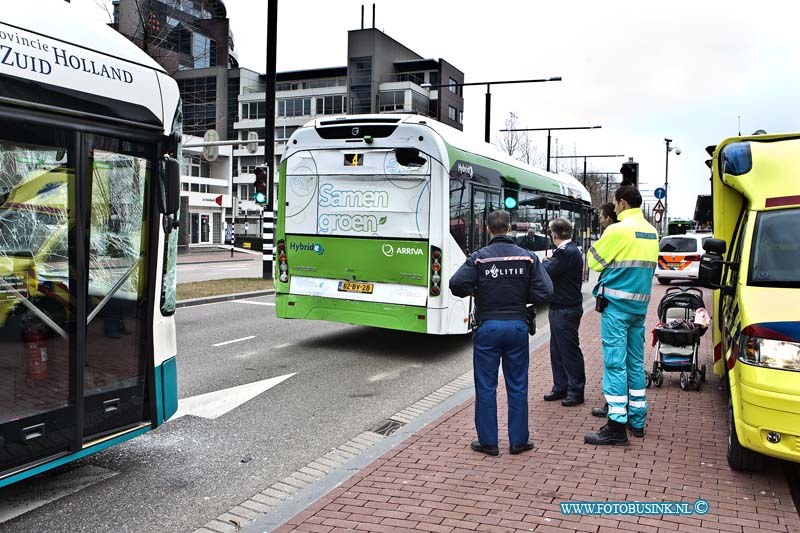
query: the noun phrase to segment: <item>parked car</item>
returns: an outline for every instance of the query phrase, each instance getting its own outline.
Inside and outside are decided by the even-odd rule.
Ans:
[[[703,250],[702,243],[713,235],[710,233],[687,233],[683,235],[675,235],[663,237],[660,242],[658,264],[655,274],[660,284],[668,285],[672,280],[696,280],[698,276],[699,266]]]

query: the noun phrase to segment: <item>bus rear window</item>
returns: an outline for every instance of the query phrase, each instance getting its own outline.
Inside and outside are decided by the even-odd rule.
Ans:
[[[693,238],[672,237],[662,238],[660,245],[660,252],[665,252],[672,253],[676,252],[687,253],[692,253],[697,252],[697,240]]]
[[[750,266],[749,285],[757,285],[783,287],[800,287],[800,234],[795,230],[800,224],[800,208],[774,211],[762,212],[758,216],[754,233]]]
[[[427,239],[429,230],[431,165],[441,165],[420,152],[415,158],[399,157],[397,151],[384,149],[361,150],[325,150],[296,152],[286,161],[285,196],[285,233],[322,235],[416,239]]]

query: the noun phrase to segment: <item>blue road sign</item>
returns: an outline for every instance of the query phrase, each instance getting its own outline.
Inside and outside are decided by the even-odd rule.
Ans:
[[[665,197],[666,193],[665,189],[661,187],[654,189],[654,195],[656,199],[662,199]]]

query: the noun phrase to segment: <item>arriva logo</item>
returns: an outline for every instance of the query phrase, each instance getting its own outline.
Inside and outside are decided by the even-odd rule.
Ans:
[[[424,255],[424,251],[420,248],[404,247],[399,247],[395,249],[393,245],[387,243],[382,245],[382,251],[385,256],[390,257],[394,256],[395,254],[400,255]]]
[[[319,243],[300,243],[292,242],[289,246],[291,251],[312,251],[320,255],[324,253],[324,247]]]
[[[458,163],[457,168],[459,174],[468,174],[471,179],[474,175],[474,171],[472,166],[460,163]]]

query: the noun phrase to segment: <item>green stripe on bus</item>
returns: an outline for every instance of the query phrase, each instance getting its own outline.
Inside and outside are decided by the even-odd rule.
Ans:
[[[407,306],[387,303],[367,302],[311,296],[276,294],[276,313],[279,318],[290,318],[331,321],[423,333],[427,333],[427,309],[423,307]]]

